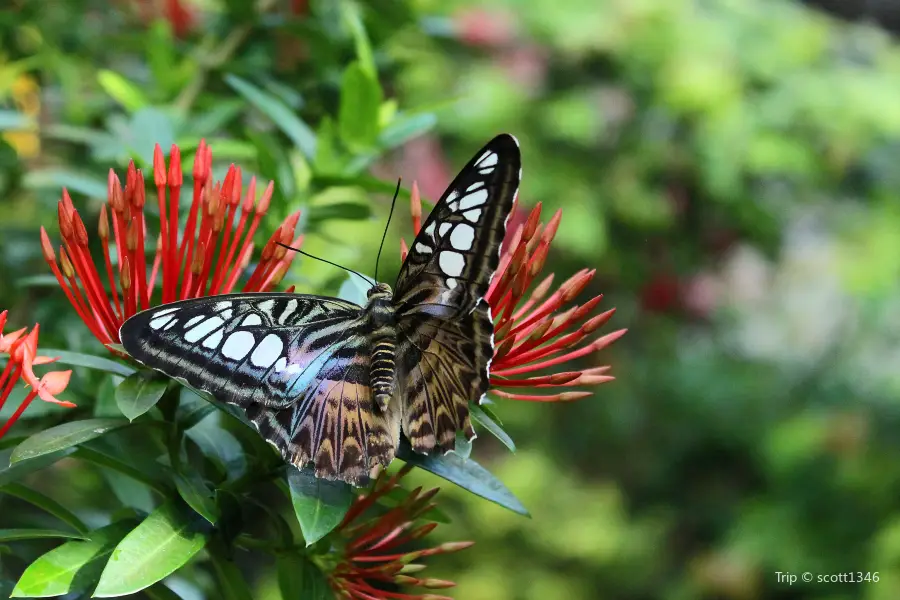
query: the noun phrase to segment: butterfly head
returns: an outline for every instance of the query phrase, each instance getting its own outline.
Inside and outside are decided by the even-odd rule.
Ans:
[[[377,283],[368,290],[367,295],[368,301],[383,299],[391,300],[392,296],[392,289],[387,283]]]

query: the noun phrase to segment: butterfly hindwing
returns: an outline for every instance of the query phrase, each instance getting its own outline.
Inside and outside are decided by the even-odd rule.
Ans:
[[[369,382],[370,351],[366,326],[360,306],[337,299],[293,294],[237,294],[175,302],[139,313],[126,322],[119,333],[124,347],[134,358],[218,399],[242,407],[262,435],[280,450],[286,459],[301,468],[311,461],[316,465],[317,476],[357,483],[364,481],[374,464],[387,465],[393,457],[397,434],[396,418],[374,410]]]
[[[493,322],[484,297],[499,263],[499,256],[508,218],[518,189],[521,162],[518,144],[511,135],[499,135],[491,141],[471,159],[447,189],[427,219],[412,245],[402,267],[394,290],[397,324],[400,376],[404,382],[401,394],[403,431],[416,451],[428,452],[437,447],[445,451],[453,449],[457,431],[462,431],[471,439],[474,435],[469,418],[468,401],[481,399],[489,386],[488,371],[493,351]]]

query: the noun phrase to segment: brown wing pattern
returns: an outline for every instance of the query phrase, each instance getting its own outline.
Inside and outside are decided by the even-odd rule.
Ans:
[[[499,255],[508,217],[518,188],[521,164],[518,144],[512,136],[500,134],[479,151],[454,180],[430,214],[412,245],[399,275],[394,294],[397,318],[398,348],[401,388],[401,419],[403,430],[415,451],[426,453],[437,447],[446,452],[454,447],[456,432],[461,431],[471,439],[474,435],[469,418],[468,402],[480,400],[489,387],[489,365],[493,350],[493,326],[489,308],[483,299],[499,263]]]
[[[370,379],[371,348],[368,323],[357,305],[336,299],[292,294],[235,294],[171,303],[139,313],[124,323],[120,333],[124,348],[137,360],[214,397],[242,408],[263,437],[281,451],[285,459],[300,468],[312,462],[318,477],[341,480],[358,485],[364,482],[373,466],[390,464],[399,438],[399,414],[390,414],[374,409]]]

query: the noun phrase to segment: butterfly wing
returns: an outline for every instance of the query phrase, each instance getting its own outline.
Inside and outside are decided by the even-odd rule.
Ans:
[[[500,135],[493,139],[469,161],[445,192],[427,219],[415,240],[401,269],[394,291],[398,336],[398,352],[403,398],[401,409],[403,430],[415,451],[428,453],[437,446],[444,451],[453,450],[457,431],[463,431],[470,440],[474,435],[469,418],[468,403],[472,400],[480,400],[489,387],[488,370],[493,351],[493,325],[489,307],[483,299],[498,265],[501,246],[521,175],[521,162],[518,144],[511,135]]]
[[[358,484],[364,481],[375,464],[386,465],[392,460],[398,435],[397,417],[374,410],[369,380],[370,347],[360,306],[341,300],[316,296],[289,294],[235,294],[175,302],[138,313],[123,324],[119,334],[125,348],[136,360],[224,401],[241,407],[265,439],[278,448],[286,460],[300,468],[313,461],[317,476]]]

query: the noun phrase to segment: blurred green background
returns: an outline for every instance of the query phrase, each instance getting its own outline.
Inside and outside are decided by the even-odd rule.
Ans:
[[[618,307],[612,326],[630,328],[627,336],[583,365],[611,364],[617,379],[586,400],[564,406],[501,402],[497,409],[520,448],[514,456],[487,435],[477,441],[475,452],[528,506],[534,518],[528,521],[449,486],[440,494],[455,522],[436,531],[437,538],[477,540],[474,549],[433,560],[435,575],[459,582],[455,597],[466,600],[900,598],[900,305],[897,286],[900,273],[900,44],[877,25],[855,24],[789,0],[578,0],[438,1],[136,0],[13,1],[0,15],[0,301],[19,327],[40,320],[42,345],[103,353],[54,284],[40,254],[38,227],[44,224],[56,239],[56,202],[64,185],[92,228],[111,166],[121,171],[131,157],[148,168],[154,143],[179,143],[188,162],[201,136],[211,144],[219,177],[230,161],[277,184],[265,232],[298,207],[304,210],[305,250],[370,273],[396,176],[418,181],[424,195],[434,200],[471,153],[503,130],[520,138],[524,161],[523,206],[544,202],[545,216],[562,207],[564,217],[546,269],[563,278],[586,266],[599,271],[587,294],[606,293],[602,307]],[[372,114],[341,114],[343,72],[356,59],[377,69],[380,88],[358,92],[377,103]],[[82,511],[106,488],[103,479],[58,476],[46,470],[51,495]],[[299,259],[285,281],[305,292],[334,293],[344,278],[340,270]],[[880,572],[878,583],[785,584],[778,573]],[[411,234],[404,208],[390,229],[389,250]],[[64,410],[34,406],[17,427],[38,419],[65,420]],[[279,598],[270,573],[258,566],[257,598]],[[76,372],[71,399],[90,406],[89,386]],[[314,151],[291,115],[316,133]],[[384,270],[390,282],[400,263],[394,250]],[[9,555],[0,558],[13,580],[20,570]],[[422,484],[440,481],[417,472]]]

